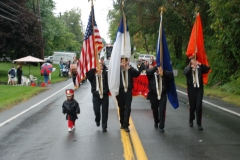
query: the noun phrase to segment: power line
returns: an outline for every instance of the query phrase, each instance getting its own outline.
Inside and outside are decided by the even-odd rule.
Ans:
[[[0,2],[0,6],[2,6],[7,9],[8,9],[12,12],[23,14],[23,13],[13,8],[8,5],[3,3],[4,2]],[[1,17],[8,20],[18,23],[19,23],[19,22],[5,16],[1,15],[0,17]],[[17,16],[1,8],[0,9],[0,10],[6,13],[15,17],[17,17]],[[24,9],[24,8],[20,6],[14,2],[10,0],[8,1],[10,1],[16,5],[17,5],[22,8]],[[37,17],[38,17],[40,16],[33,14]],[[26,11],[30,12],[29,11],[25,9]]]
[[[29,12],[29,11],[38,17],[40,17],[32,12],[30,11],[32,10],[27,10],[27,9],[19,5],[11,0],[8,0],[11,2],[21,8],[24,9],[24,10]]]
[[[0,2],[0,4],[3,4],[1,5],[9,9],[10,9],[19,13],[22,13],[17,10],[7,5],[2,2]]]
[[[8,13],[8,14],[13,16],[16,17],[18,16],[12,14],[8,12],[3,9],[0,8],[0,10],[4,11],[2,12]]]
[[[23,7],[19,5],[11,0],[8,0],[11,2],[21,8],[27,11],[26,8]]]
[[[0,17],[1,17],[14,22],[16,23],[20,23],[19,22],[11,19],[2,15],[0,15]]]

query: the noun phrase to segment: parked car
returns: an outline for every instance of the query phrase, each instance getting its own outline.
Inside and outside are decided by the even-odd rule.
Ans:
[[[144,55],[144,58],[143,56],[142,60],[147,61],[149,62],[152,55]]]
[[[44,58],[44,62],[51,63],[53,62],[53,56],[45,56]]]
[[[11,62],[13,61],[9,58],[11,57],[3,57],[0,59],[2,63],[3,62]]]
[[[143,57],[146,55],[144,54],[139,54],[138,60],[143,59]]]

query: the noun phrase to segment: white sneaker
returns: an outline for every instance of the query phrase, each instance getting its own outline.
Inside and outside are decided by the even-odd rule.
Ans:
[[[73,131],[75,128],[75,126],[73,126],[72,129]]]
[[[73,130],[70,128],[69,127],[68,132],[71,132]]]

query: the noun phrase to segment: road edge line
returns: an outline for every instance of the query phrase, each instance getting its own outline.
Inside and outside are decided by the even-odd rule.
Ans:
[[[240,117],[240,114],[231,110],[224,108],[220,106],[214,104],[205,100],[203,100],[203,103],[205,103],[219,109],[224,111],[235,115],[239,117]],[[179,90],[176,91],[182,94],[187,96],[187,93],[183,92]]]
[[[36,104],[25,110],[16,115],[9,119],[1,123],[0,122],[0,127],[1,127],[15,119],[27,112],[32,109],[36,107],[40,104],[52,97],[54,96],[63,90],[73,84],[71,82],[70,84],[66,86],[60,90],[58,91],[46,98]]]

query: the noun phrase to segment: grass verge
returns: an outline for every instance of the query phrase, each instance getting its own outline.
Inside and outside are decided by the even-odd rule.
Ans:
[[[46,90],[47,88],[42,87],[38,87],[20,86],[14,86],[4,85],[0,85],[1,94],[0,99],[1,103],[0,104],[0,112],[4,110],[8,109],[17,104],[21,102],[23,102],[40,93]]]
[[[46,90],[47,88],[42,87],[38,87],[43,80],[43,76],[41,76],[40,72],[40,68],[39,64],[36,66],[26,64],[22,64],[23,76],[29,77],[29,74],[31,74],[36,77],[37,77],[38,81],[38,85],[37,87],[23,86],[13,86],[7,85],[8,77],[7,75],[9,70],[13,65],[14,65],[16,69],[18,64],[6,63],[0,63],[0,89],[1,93],[0,100],[0,112],[7,109],[11,108],[13,106],[25,101],[38,94]],[[59,65],[53,63],[53,67],[57,70],[51,74],[51,83],[55,83],[63,81],[64,81],[69,78],[67,77],[59,77]]]
[[[42,75],[41,77],[40,70],[40,65],[36,66],[25,64],[21,64],[22,66],[23,76],[29,77],[30,74],[37,78],[39,83],[41,83],[43,80],[44,79]],[[11,66],[15,66],[16,69],[18,64],[7,63],[7,62],[5,63],[0,63],[0,83],[3,84],[7,84],[8,78],[8,71],[13,67]],[[60,77],[59,75],[59,71],[60,69],[58,64],[52,64],[55,69],[56,67],[56,71],[51,73],[51,83],[61,82],[62,81],[66,80],[66,77]]]
[[[204,86],[204,95],[212,98],[221,100],[237,106],[240,106],[240,96],[235,94],[224,91],[219,87],[212,88],[214,87],[211,86]],[[184,74],[180,71],[179,73],[178,71],[178,76],[175,77],[175,81],[176,85],[180,86],[181,87],[186,88],[186,78]]]

